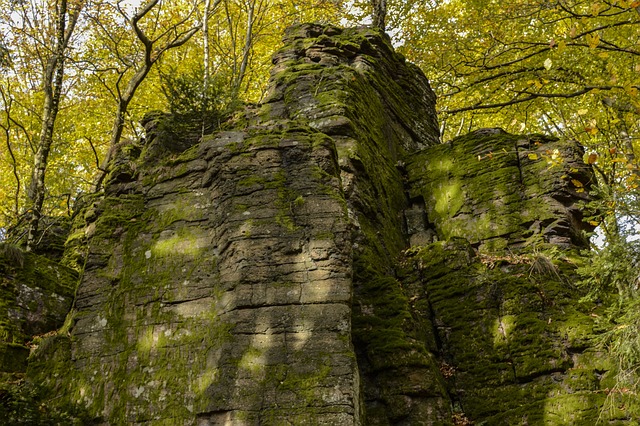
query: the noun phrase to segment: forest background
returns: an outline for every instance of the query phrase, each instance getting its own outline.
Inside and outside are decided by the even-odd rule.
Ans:
[[[599,241],[578,269],[587,300],[604,302],[610,308],[602,317],[602,345],[612,352],[621,367],[621,388],[637,390],[636,373],[640,365],[640,243],[636,240],[640,223],[640,171],[638,164],[640,133],[640,1],[626,0],[362,0],[148,0],[141,3],[119,0],[0,0],[0,239],[32,248],[55,218],[70,217],[78,194],[97,191],[111,148],[127,138],[142,138],[141,118],[152,109],[171,112],[176,124],[190,122],[190,130],[206,134],[223,125],[247,104],[260,102],[274,52],[287,25],[316,21],[344,26],[371,24],[385,28],[397,50],[423,69],[437,95],[442,142],[481,127],[500,127],[511,133],[542,133],[578,140],[586,149],[584,161],[594,167],[598,181],[586,220],[598,226]],[[558,152],[550,152],[538,159],[555,168],[563,162]],[[578,192],[585,190],[578,181],[568,181]],[[386,19],[380,23],[379,6],[386,8]],[[477,161],[491,161],[492,153]]]

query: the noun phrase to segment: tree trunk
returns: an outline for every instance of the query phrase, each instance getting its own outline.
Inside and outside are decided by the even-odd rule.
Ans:
[[[56,39],[56,44],[52,50],[52,54],[47,63],[42,84],[45,97],[42,112],[40,138],[37,150],[34,157],[33,172],[27,194],[29,201],[29,219],[26,250],[30,251],[36,243],[36,238],[42,213],[42,207],[44,202],[46,189],[45,184],[45,177],[48,159],[52,144],[55,124],[59,108],[63,82],[65,54],[71,34],[77,21],[81,5],[72,13],[68,15],[67,0],[62,0],[57,4]],[[67,26],[67,16],[69,21]]]
[[[251,50],[253,43],[253,27],[255,20],[255,1],[252,0],[247,3],[247,16],[245,42],[242,53],[242,58],[240,66],[234,82],[232,93],[232,98],[237,98],[243,81],[245,76]]]
[[[202,113],[201,119],[202,119],[201,135],[204,136],[206,128],[206,115],[209,100],[208,97],[210,73],[210,57],[209,34],[209,28],[208,24],[210,4],[211,0],[205,0],[202,26],[203,40],[203,68]]]
[[[136,72],[129,82],[124,93],[121,93],[118,101],[118,105],[113,123],[109,145],[106,155],[99,169],[97,178],[93,188],[93,192],[98,191],[106,175],[106,169],[113,156],[116,145],[120,142],[124,129],[125,121],[125,117],[130,103],[137,89],[149,72],[154,62],[150,62]]]
[[[371,2],[373,7],[372,26],[381,29],[382,31],[386,31],[386,25],[385,20],[386,22],[387,7],[386,0],[371,0]]]

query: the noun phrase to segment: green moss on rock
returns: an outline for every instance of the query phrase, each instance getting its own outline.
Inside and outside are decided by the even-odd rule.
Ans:
[[[421,197],[425,200],[429,222],[437,228],[439,238],[445,240],[455,237],[463,237],[489,251],[519,244],[524,245],[534,235],[540,235],[548,241],[567,247],[573,245],[587,247],[587,241],[582,232],[592,228],[581,221],[582,217],[577,208],[567,208],[564,200],[573,200],[572,205],[590,197],[583,187],[573,187],[572,180],[584,181],[587,186],[595,182],[592,170],[582,162],[581,148],[574,142],[558,140],[537,135],[520,136],[507,134],[499,129],[483,129],[441,145],[427,149],[410,158],[407,165],[412,198]]]
[[[487,254],[478,257],[468,243],[459,239],[451,242],[439,242],[407,252],[419,270],[438,324],[438,333],[445,359],[456,370],[449,384],[454,400],[460,404],[467,417],[482,424],[594,424],[601,419],[621,419],[620,414],[607,413],[602,409],[610,385],[602,381],[603,374],[613,368],[604,357],[599,358],[585,348],[592,344],[596,334],[588,306],[578,306],[574,301],[580,299],[580,293],[569,284],[574,266],[566,264],[554,274],[545,273],[533,268],[536,256]]]

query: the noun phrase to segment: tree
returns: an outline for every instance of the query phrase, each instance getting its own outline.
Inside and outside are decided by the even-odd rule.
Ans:
[[[114,148],[121,139],[125,124],[125,117],[129,106],[136,92],[155,64],[168,50],[184,45],[201,28],[198,24],[190,21],[195,16],[197,3],[194,3],[186,14],[178,18],[176,22],[171,22],[159,29],[155,26],[160,15],[159,9],[154,9],[159,4],[159,0],[149,0],[129,18],[119,1],[116,5],[116,11],[128,21],[141,47],[141,57],[139,61],[132,61],[120,53],[117,43],[112,46],[111,52],[124,68],[115,70],[118,76],[116,80],[114,93],[117,103],[117,107],[109,144],[109,149],[102,163],[95,185],[96,190],[100,187],[105,175],[105,169],[112,156]],[[145,29],[142,25],[143,19],[154,12],[156,13],[153,26],[149,26]],[[110,35],[110,30],[97,18],[93,19],[113,41],[114,37]],[[128,74],[129,78],[126,84],[121,84]]]
[[[623,89],[623,84],[613,85],[598,81],[594,73],[602,70],[604,65],[627,60],[638,55],[636,30],[638,23],[637,14],[631,2],[619,2],[614,6],[606,6],[607,2],[554,2],[529,0],[508,3],[503,5],[474,1],[465,2],[453,1],[426,7],[406,6],[394,20],[397,43],[401,44],[401,50],[425,68],[447,104],[440,110],[448,116],[468,111],[497,110],[542,98],[553,99],[568,99],[584,95],[596,89],[603,90]],[[624,80],[632,81],[634,71],[632,66]],[[592,73],[586,74],[584,68],[591,68]],[[585,79],[585,84],[580,84],[580,77]]]
[[[371,0],[373,10],[372,17],[372,25],[377,28],[381,29],[383,31],[387,30],[386,29],[387,0]]]
[[[28,203],[28,230],[26,244],[26,249],[31,250],[36,242],[37,234],[46,193],[45,180],[49,157],[54,139],[54,132],[62,94],[66,57],[74,30],[84,4],[83,0],[68,1],[58,0],[50,4],[34,2],[12,2],[15,15],[12,21],[4,21],[13,28],[24,34],[35,54],[35,58],[42,66],[40,87],[44,95],[40,117],[40,129],[33,159],[32,173],[27,191]],[[7,92],[3,92],[3,102],[7,119],[4,129],[8,147],[14,164],[13,170],[19,187],[19,179],[15,163],[16,159],[10,148],[10,123],[18,124],[11,116],[11,108],[14,100],[7,96]],[[3,62],[6,66],[9,61],[5,58]]]

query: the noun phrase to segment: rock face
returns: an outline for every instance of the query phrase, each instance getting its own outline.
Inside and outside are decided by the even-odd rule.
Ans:
[[[423,232],[431,227],[442,241],[455,237],[463,237],[482,251],[529,246],[534,242],[547,242],[563,248],[589,248],[584,231],[592,231],[593,227],[584,222],[582,213],[578,206],[579,201],[590,201],[587,189],[595,183],[595,177],[582,159],[584,152],[575,142],[539,135],[512,136],[500,129],[482,129],[417,154],[408,160],[409,194],[415,212],[425,211],[431,225],[422,226],[408,217],[409,233],[415,241],[424,241]]]
[[[485,424],[596,424],[600,417],[623,422],[632,418],[629,413],[638,410],[603,412],[607,391],[615,386],[613,371],[605,355],[593,347],[594,327],[588,305],[579,306],[580,293],[575,286],[575,267],[580,258],[577,249],[589,247],[583,232],[592,230],[583,220],[577,203],[589,200],[587,189],[595,177],[582,159],[583,153],[577,144],[536,135],[514,136],[495,129],[484,129],[418,153],[406,163],[411,205],[405,213],[411,248],[405,252],[405,262],[412,266],[420,285],[409,301],[416,309],[411,311],[431,318],[435,337],[434,353],[438,354],[456,416]]]
[[[386,425],[497,424],[592,424],[600,417],[623,422],[632,418],[629,410],[601,411],[612,383],[611,367],[592,346],[592,317],[575,306],[580,294],[572,284],[575,267],[569,255],[587,244],[578,203],[593,180],[579,146],[537,135],[515,136],[491,128],[440,145],[433,94],[423,73],[394,52],[385,36],[371,29],[346,29],[308,24],[291,28],[276,56],[264,103],[239,115],[227,130],[207,136],[193,146],[172,147],[170,139],[151,131],[145,144],[128,143],[118,148],[103,189],[77,217],[64,259],[84,265],[67,334],[59,333],[31,357],[28,377],[45,385],[62,401],[87,407],[96,424],[299,425]]]
[[[26,344],[35,336],[55,331],[63,325],[65,318],[71,307],[77,279],[77,274],[72,270],[33,253],[25,253],[17,247],[6,243],[0,243],[0,373],[22,373],[26,372],[29,349]]]

